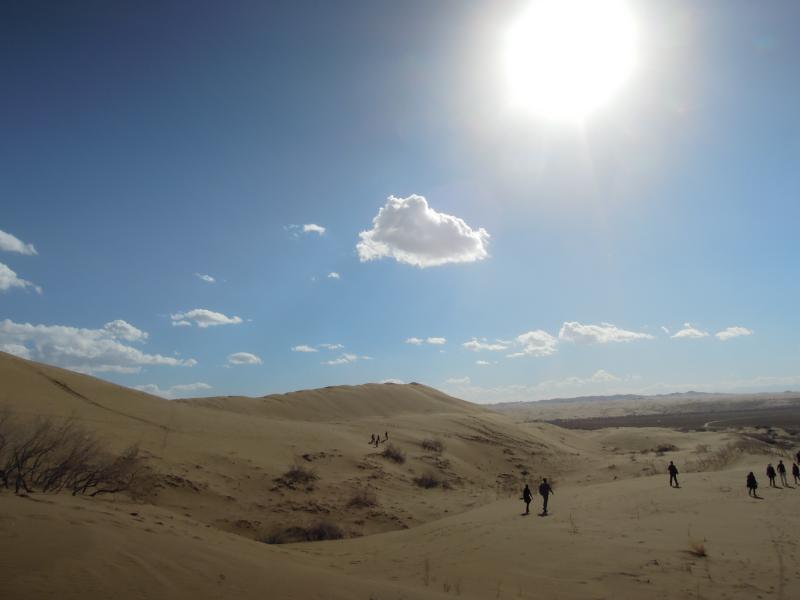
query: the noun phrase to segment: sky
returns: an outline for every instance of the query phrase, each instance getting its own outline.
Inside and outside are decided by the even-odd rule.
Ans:
[[[559,100],[544,110],[536,101],[549,98],[572,50],[536,48],[522,71],[535,74],[532,96],[513,97],[508,64],[510,32],[533,5],[528,1],[160,2],[32,2],[0,2],[0,350],[93,375],[167,397],[276,393],[332,385],[387,381],[422,382],[474,402],[498,402],[599,394],[800,389],[800,84],[799,3],[726,0],[621,1],[634,31],[626,75],[602,101],[578,115],[553,114],[570,103]],[[579,14],[567,18],[556,41],[593,35]],[[586,87],[570,100],[584,101],[597,89]],[[594,68],[578,83],[595,86]],[[538,76],[555,66],[556,79]]]

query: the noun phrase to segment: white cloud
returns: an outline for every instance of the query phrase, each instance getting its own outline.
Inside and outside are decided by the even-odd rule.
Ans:
[[[42,294],[42,289],[38,286],[27,280],[21,278],[11,269],[6,265],[0,262],[0,291],[6,291],[15,288],[32,288],[38,293]]]
[[[318,352],[317,348],[302,344],[304,345],[298,345],[291,348],[292,351],[294,352],[309,353]]]
[[[0,230],[0,251],[4,251],[17,253],[25,255],[36,255],[38,254],[35,248],[32,244],[23,242],[13,235],[4,231]]]
[[[384,384],[402,384],[406,383],[402,380],[393,378],[390,378],[379,381],[379,383]]]
[[[694,339],[703,338],[709,336],[708,332],[699,330],[688,323],[684,323],[684,328],[680,330],[670,337],[674,338],[683,338]]]
[[[419,346],[424,344],[435,345],[445,345],[447,341],[446,338],[440,337],[429,337],[425,339],[414,337],[405,339],[405,344],[415,345]]]
[[[201,382],[186,384],[178,384],[162,390],[157,384],[145,384],[135,386],[135,389],[154,395],[160,396],[166,399],[170,399],[198,395],[194,393],[209,390],[213,388],[209,384]]]
[[[433,345],[442,345],[446,344],[446,338],[440,337],[428,337],[426,341],[427,341],[428,344]]]
[[[235,324],[239,324],[244,321],[238,316],[229,317],[221,313],[212,311],[207,309],[195,309],[182,313],[171,314],[172,322],[179,323],[183,326],[182,322],[194,322],[198,327],[203,328],[222,325]]]
[[[471,381],[470,377],[466,376],[465,377],[455,378],[450,378],[445,381],[446,384],[455,385],[470,385]]]
[[[337,272],[330,272],[329,274],[328,272],[327,278],[332,279],[341,279],[340,274]]]
[[[357,250],[361,263],[388,257],[400,262],[424,268],[452,263],[464,263],[482,260],[488,257],[489,234],[482,228],[474,230],[460,218],[435,211],[428,204],[424,196],[412,195],[406,198],[389,197],[387,202],[373,219],[373,229],[360,232]]]
[[[112,335],[110,336],[132,342],[142,342],[147,340],[149,334],[122,320],[118,319],[105,324],[103,328]]]
[[[405,340],[406,345],[407,344],[414,345],[420,345],[424,344],[424,340],[420,338],[414,337],[412,337]]]
[[[154,354],[148,354],[123,342],[136,335],[133,331],[139,332],[137,341],[144,341],[148,335],[123,321],[127,328],[114,321],[101,329],[89,329],[58,325],[34,325],[26,323],[16,323],[8,319],[0,321],[0,345],[24,346],[28,351],[30,358],[82,372],[111,372],[130,373],[139,372],[143,366],[163,365],[168,366],[194,366],[197,362],[193,359],[182,359]]]
[[[326,232],[326,228],[322,226],[313,223],[311,224],[304,224],[302,228],[304,233],[316,233],[320,235],[324,234]]]
[[[262,364],[262,359],[258,356],[254,354],[246,352],[239,352],[228,355],[228,364],[233,365],[255,365]]]
[[[32,359],[32,355],[30,350],[25,346],[20,344],[10,343],[0,345],[0,351],[1,351],[26,359]]]
[[[343,345],[339,343],[325,343],[323,344],[319,344],[318,346],[325,349],[330,350],[335,350],[344,348],[344,345]]]
[[[747,328],[739,326],[732,326],[716,333],[715,335],[718,339],[722,341],[726,341],[733,338],[743,336],[751,336],[754,332]]]
[[[517,344],[522,346],[522,350],[506,355],[510,357],[533,356],[540,357],[552,355],[557,351],[558,340],[550,334],[542,330],[535,330],[517,336],[516,340]]]
[[[661,326],[660,328],[664,333],[668,335],[670,334],[670,329],[665,326]]]
[[[491,364],[489,361],[483,360],[479,360],[475,361],[475,364],[479,366],[487,366]]]
[[[596,382],[607,382],[620,381],[620,378],[614,375],[603,369],[598,369],[589,379],[589,381]]]
[[[215,283],[216,279],[208,274],[196,273],[195,272],[195,276],[201,280],[207,283]]]
[[[181,320],[177,321],[172,321],[172,326],[175,327],[191,327],[191,323],[188,321],[184,320]]]
[[[488,342],[485,338],[478,340],[476,337],[471,340],[462,344],[463,347],[474,352],[484,351],[503,351],[508,349],[512,342],[497,340],[493,343]]]
[[[617,342],[627,342],[645,339],[653,339],[652,335],[645,333],[637,332],[621,329],[610,323],[603,323],[599,325],[585,325],[578,322],[564,322],[559,333],[559,339],[579,343],[596,343],[601,344]]]
[[[321,364],[330,365],[339,365],[352,363],[356,362],[360,360],[372,360],[372,358],[368,356],[361,356],[354,354],[346,353],[335,359],[327,361],[322,362]]]

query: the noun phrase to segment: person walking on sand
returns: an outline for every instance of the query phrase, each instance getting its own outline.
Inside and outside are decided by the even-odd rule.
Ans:
[[[543,499],[543,510],[542,515],[544,516],[548,514],[547,508],[548,504],[549,495],[554,493],[553,489],[548,482],[546,478],[543,478],[542,482],[539,486],[539,492]]]
[[[370,445],[375,445],[375,434],[372,434],[371,436]]]
[[[792,472],[794,479],[794,483],[797,485],[800,481],[800,468],[796,462],[794,462],[792,468]]]
[[[668,468],[669,477],[669,481],[670,487],[676,487],[676,488],[680,487],[677,478],[678,470],[676,466],[674,465],[673,461],[670,461]],[[672,485],[674,481],[674,486]]]
[[[528,484],[526,484],[523,491],[522,499],[525,503],[526,506],[525,515],[529,515],[529,507],[532,500],[532,493],[530,489]]]
[[[776,472],[774,468],[770,462],[766,470],[766,474],[769,480],[770,487],[777,487],[775,481],[776,476]]]
[[[781,480],[784,487],[788,487],[787,475],[787,471],[785,466],[782,460],[779,460],[778,467],[777,465],[777,470]]]
[[[754,497],[758,497],[756,491],[758,486],[757,481],[753,472],[749,472],[747,476],[747,481],[748,495]]]

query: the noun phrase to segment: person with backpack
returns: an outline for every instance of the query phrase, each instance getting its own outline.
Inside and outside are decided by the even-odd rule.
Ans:
[[[525,503],[526,509],[524,514],[527,515],[529,514],[529,507],[531,502],[533,498],[532,493],[527,483],[523,489],[522,499]]]
[[[779,460],[778,467],[777,465],[777,470],[781,480],[784,487],[788,487],[787,475],[787,471],[785,466],[782,460]]]
[[[547,511],[549,495],[554,493],[553,489],[548,482],[546,478],[543,478],[542,482],[539,487],[539,492],[543,499],[543,509],[542,516],[546,516],[549,512]]]
[[[756,492],[758,486],[757,481],[753,472],[749,472],[747,476],[746,484],[748,489],[748,495],[757,498],[757,490]]]
[[[669,477],[669,481],[670,487],[680,487],[678,483],[677,477],[678,471],[677,467],[674,465],[673,461],[670,461],[668,468]],[[674,481],[674,486],[672,485]]]
[[[794,462],[792,468],[792,473],[794,478],[794,482],[796,486],[800,481],[800,468],[796,462]]]
[[[774,468],[770,462],[766,470],[766,474],[769,480],[770,487],[777,487],[775,480],[776,478],[776,472]]]

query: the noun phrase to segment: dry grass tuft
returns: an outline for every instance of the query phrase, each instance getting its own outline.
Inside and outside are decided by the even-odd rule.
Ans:
[[[430,452],[438,453],[442,453],[445,447],[443,441],[436,439],[423,439],[420,445],[423,449]]]
[[[279,477],[274,480],[277,483],[293,490],[298,486],[304,487],[308,491],[313,490],[315,483],[319,477],[314,469],[297,464],[295,464]]]
[[[378,503],[376,494],[372,491],[367,489],[363,489],[355,492],[348,502],[347,507],[364,508],[375,507]]]
[[[406,456],[404,452],[392,444],[388,444],[386,448],[381,452],[381,456],[396,463],[401,464],[405,463],[406,459]]]
[[[307,527],[293,526],[274,530],[270,533],[257,540],[268,544],[279,544],[331,540],[343,539],[344,535],[343,530],[338,526],[332,522],[323,520]]]

